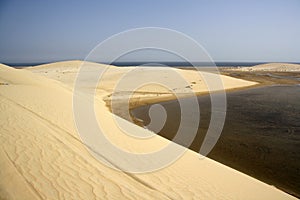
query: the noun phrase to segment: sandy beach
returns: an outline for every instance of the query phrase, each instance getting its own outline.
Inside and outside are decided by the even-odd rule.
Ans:
[[[95,159],[81,139],[74,122],[73,103],[74,86],[78,72],[83,64],[86,68],[87,77],[92,76],[101,69],[105,70],[105,74],[101,77],[101,81],[97,86],[95,94],[95,114],[107,137],[114,145],[126,151],[140,154],[152,152],[167,145],[170,141],[157,135],[144,139],[135,138],[125,134],[115,123],[116,116],[133,134],[151,135],[151,132],[112,114],[107,106],[113,97],[120,100],[130,99],[129,105],[133,106],[174,99],[174,91],[184,96],[189,89],[198,94],[207,93],[207,86],[201,76],[194,71],[177,69],[141,67],[131,76],[130,72],[136,67],[118,67],[80,61],[65,61],[20,69],[16,69],[0,64],[0,119],[1,127],[0,140],[1,144],[0,157],[0,199],[223,199],[296,199],[296,198],[276,188],[208,158],[199,159],[199,154],[187,149],[184,154],[170,165],[152,172],[135,174],[113,169]],[[167,88],[152,84],[137,88],[132,96],[128,97],[133,91],[116,90],[117,85],[124,76],[129,75],[124,87],[150,77],[156,81],[166,81],[175,85],[178,80],[171,76],[172,72],[178,74],[188,81],[184,86],[175,88]],[[257,82],[221,75],[221,79],[225,90],[256,86]],[[95,91],[88,79],[81,85],[76,85],[83,94]],[[218,75],[205,72],[204,76],[213,77]],[[146,160],[139,160],[141,165],[145,164]],[[218,85],[211,90],[220,90]],[[177,149],[183,149],[178,145]]]

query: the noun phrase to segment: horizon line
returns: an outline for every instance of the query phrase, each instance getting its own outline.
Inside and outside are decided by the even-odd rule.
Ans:
[[[194,61],[190,62],[184,61],[124,61],[110,62],[112,63],[107,62],[91,61],[86,61],[89,62],[93,62],[101,64],[127,64],[162,64],[166,63],[173,64],[189,64],[193,63],[206,64],[213,64],[213,63],[217,64],[226,63],[257,63],[261,64],[268,63],[285,63],[300,64],[300,61],[244,61],[218,60],[219,61],[214,61],[210,62],[206,61]],[[22,65],[26,66],[33,65],[48,64],[57,62],[72,61],[84,61],[86,60],[76,59],[65,59],[67,60],[63,60],[43,61],[23,62],[0,62],[0,63],[8,65],[17,65],[15,66]]]

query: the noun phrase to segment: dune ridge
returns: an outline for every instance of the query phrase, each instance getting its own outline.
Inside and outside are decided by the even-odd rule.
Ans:
[[[91,155],[77,133],[72,112],[72,89],[81,61],[70,61],[19,70],[0,64],[0,124],[1,129],[0,138],[1,145],[0,156],[1,169],[0,174],[0,198],[7,199],[118,199],[180,199],[184,198],[205,199],[295,199],[295,198],[273,187],[207,158],[199,159],[199,155],[193,151],[187,150],[184,155],[171,165],[155,172],[138,174],[131,174],[112,169],[98,161]],[[116,81],[132,68],[119,68],[110,66],[109,71],[97,93],[97,116],[104,120],[106,132],[116,145],[129,151],[138,152],[146,152],[167,144],[169,141],[159,136],[143,141],[130,138],[122,133],[115,124],[112,116],[103,99],[111,95]],[[252,85],[255,83],[224,77],[228,88],[232,87]],[[134,132],[151,133],[124,120],[124,124]],[[192,72],[181,71],[194,83]],[[205,90],[205,87],[196,82],[195,91]],[[91,70],[95,67],[106,67],[103,65],[90,63]],[[82,85],[82,91],[88,90],[90,85]],[[156,89],[152,86],[144,89],[146,91]],[[183,93],[185,88],[179,88]],[[120,98],[125,96],[121,93]],[[146,97],[143,92],[142,97]]]
[[[230,70],[234,70],[251,71],[262,71],[279,72],[299,72],[300,70],[300,64],[284,63],[265,63],[267,64],[262,64],[253,66],[251,67],[247,67],[233,68]]]

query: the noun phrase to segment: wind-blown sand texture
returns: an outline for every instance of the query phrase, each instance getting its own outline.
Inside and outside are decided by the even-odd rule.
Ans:
[[[89,153],[76,131],[73,117],[72,102],[72,90],[77,71],[82,63],[81,61],[72,61],[49,64],[28,69],[14,69],[4,65],[0,65],[0,125],[1,129],[0,136],[1,147],[0,152],[0,199],[156,199],[295,199],[293,197],[273,187],[207,158],[201,160],[197,153],[187,150],[182,157],[169,166],[155,172],[140,174],[132,174],[112,169],[98,161]],[[152,137],[146,140],[138,140],[126,135],[115,125],[113,117],[103,100],[110,96],[116,81],[131,68],[120,68],[111,66],[107,75],[97,90],[97,110],[96,115],[104,121],[107,136],[118,146],[132,152],[148,152],[168,144],[169,141],[159,136]],[[223,77],[225,88],[240,87],[256,84],[255,83],[227,77]],[[193,78],[193,72],[178,71],[194,83],[197,92],[206,88]],[[130,131],[146,134],[152,133],[122,119]],[[167,93],[163,89],[159,90],[153,86],[144,89],[141,97],[148,97],[145,92],[149,92],[149,99],[154,92]],[[104,65],[89,63],[90,69],[104,67]],[[88,80],[86,85],[82,85],[82,91],[88,90]],[[142,77],[142,73],[140,77],[130,77],[134,80]],[[119,94],[122,99],[126,94]],[[184,91],[184,87],[177,89]]]

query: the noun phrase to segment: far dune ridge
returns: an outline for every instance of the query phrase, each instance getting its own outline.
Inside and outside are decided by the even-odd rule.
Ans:
[[[157,171],[147,173],[133,174],[113,169],[94,158],[83,143],[76,130],[72,105],[74,80],[83,61],[66,61],[23,69],[16,69],[0,64],[0,125],[1,129],[0,138],[0,199],[160,199],[295,199],[295,198],[273,187],[228,167],[207,158],[199,159],[199,155],[188,149],[181,157],[170,165]],[[105,69],[107,72],[97,90],[95,99],[96,115],[105,130],[106,136],[117,146],[129,152],[140,153],[150,152],[167,145],[169,141],[157,135],[148,139],[140,140],[123,133],[115,123],[113,114],[109,110],[103,100],[111,95],[119,79],[133,68],[127,67],[122,68],[94,63],[88,63],[88,67],[91,77],[95,68]],[[190,82],[188,86],[197,92],[204,92],[206,88],[202,81],[191,71],[175,69],[176,73],[180,73]],[[225,76],[221,76],[226,89],[251,86],[257,83]],[[160,92],[164,95],[171,95],[164,89],[158,89],[152,85],[141,89],[140,97],[158,98],[152,94]],[[148,135],[153,133],[120,118],[119,120],[131,131]],[[149,74],[156,74],[148,68],[141,68],[139,76],[129,77],[133,81]],[[87,78],[86,84],[79,87],[83,93],[91,89]],[[126,98],[126,94],[121,93],[119,98]],[[168,71],[164,68],[158,69],[162,73]],[[185,92],[185,88],[177,88],[180,92]],[[141,159],[140,163],[147,162]],[[165,78],[169,79],[167,72]]]
[[[282,63],[265,63],[267,64],[262,64],[250,67],[232,68],[234,70],[251,71],[267,71],[284,72],[300,72],[300,64]]]

